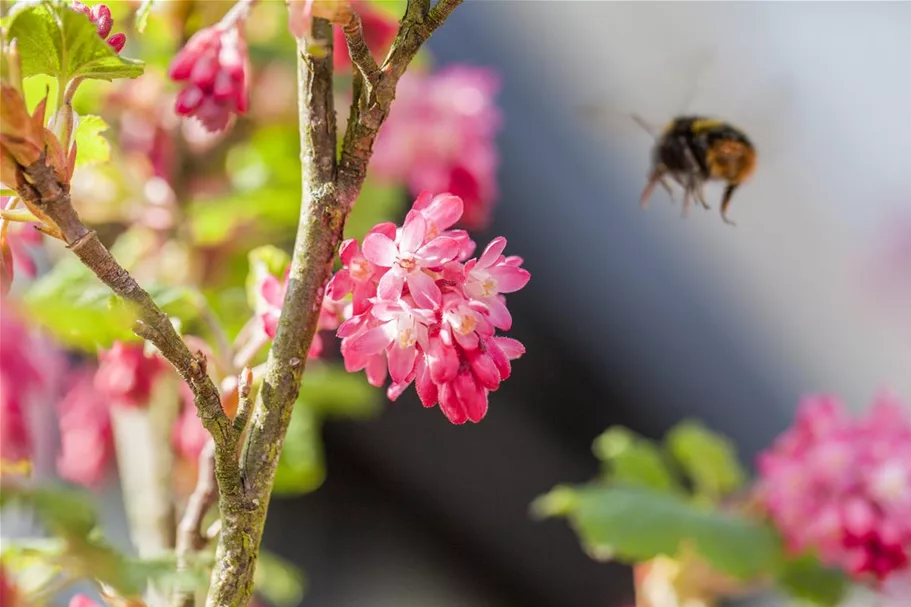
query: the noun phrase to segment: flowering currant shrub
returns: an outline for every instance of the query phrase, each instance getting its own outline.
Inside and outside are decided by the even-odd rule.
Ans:
[[[497,74],[469,64],[433,70],[423,43],[457,5],[459,0],[439,0],[425,15],[378,0],[317,0],[210,2],[87,2],[32,0],[13,3],[0,22],[0,119],[0,329],[0,418],[2,503],[33,511],[53,540],[36,547],[3,546],[0,579],[3,605],[57,604],[56,590],[87,579],[94,588],[69,600],[70,606],[191,604],[205,590],[210,604],[250,604],[252,591],[279,607],[297,605],[304,588],[298,568],[260,550],[249,529],[262,529],[270,495],[302,495],[318,488],[326,476],[320,430],[330,417],[368,419],[382,412],[380,385],[394,401],[413,383],[421,403],[440,408],[452,423],[478,422],[524,348],[505,334],[513,324],[504,296],[521,289],[530,278],[519,257],[505,255],[506,240],[498,237],[480,252],[466,230],[486,227],[496,195]],[[93,501],[118,483],[133,545],[129,556],[105,541]],[[324,214],[335,218],[292,246],[301,225]],[[333,169],[325,175],[301,171],[301,154]],[[279,412],[280,428],[261,423],[265,410]],[[360,83],[366,78],[384,95],[369,99]],[[212,524],[225,510],[247,515]],[[262,389],[289,374],[293,384]],[[424,67],[418,77],[405,70],[412,61]],[[389,107],[399,89],[403,112]],[[334,192],[315,207],[315,192]],[[433,125],[433,137],[414,136]]]

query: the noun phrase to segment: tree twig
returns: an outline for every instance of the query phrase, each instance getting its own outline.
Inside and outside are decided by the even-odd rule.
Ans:
[[[369,48],[364,37],[362,22],[357,12],[352,10],[348,21],[343,27],[348,50],[352,63],[359,71],[370,89],[375,86],[380,76],[380,69]]]
[[[203,524],[206,515],[218,497],[218,488],[215,471],[215,442],[209,439],[200,454],[199,459],[197,482],[193,492],[190,496],[178,528],[176,551],[178,571],[189,570],[191,556],[205,547],[208,539],[203,532]],[[175,607],[192,607],[195,603],[195,596],[193,592],[177,592],[174,597],[172,603]]]

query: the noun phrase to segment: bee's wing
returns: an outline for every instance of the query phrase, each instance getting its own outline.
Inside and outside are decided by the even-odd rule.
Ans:
[[[579,120],[606,130],[627,135],[638,133],[640,128],[655,138],[660,130],[659,126],[651,123],[636,113],[632,113],[613,108],[606,104],[579,105],[576,109],[576,114]]]

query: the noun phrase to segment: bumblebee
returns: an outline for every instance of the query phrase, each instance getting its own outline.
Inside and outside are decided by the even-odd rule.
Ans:
[[[727,184],[721,203],[722,220],[731,225],[735,225],[726,215],[734,191],[753,173],[756,163],[756,151],[750,140],[742,131],[722,120],[697,116],[683,116],[675,119],[658,135],[652,153],[652,166],[647,183],[640,197],[641,206],[646,206],[655,186],[660,185],[674,198],[666,177],[671,177],[684,188],[683,213],[685,217],[694,197],[706,210],[710,208],[704,199],[703,186],[706,181],[722,181]]]

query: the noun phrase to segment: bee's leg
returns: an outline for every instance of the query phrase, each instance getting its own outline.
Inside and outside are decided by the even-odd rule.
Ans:
[[[692,202],[693,189],[691,184],[688,184],[685,189],[683,201],[682,217],[686,218],[688,215],[689,208]]]
[[[739,184],[732,183],[727,186],[724,193],[721,206],[721,214],[724,222],[730,225],[736,225],[734,221],[727,219],[727,211],[731,201],[733,193],[737,188]]]
[[[698,201],[699,201],[703,208],[707,210],[711,208],[707,203],[705,199],[703,188],[703,184],[701,181],[695,189],[696,197]]]
[[[675,200],[675,196],[670,186],[665,178],[662,176],[658,178],[658,182],[667,193],[673,203]]]
[[[655,186],[659,184],[670,193],[670,190],[664,178],[665,173],[666,171],[662,165],[654,168],[650,174],[647,183],[640,196],[640,206],[644,208],[647,205],[652,194]]]

